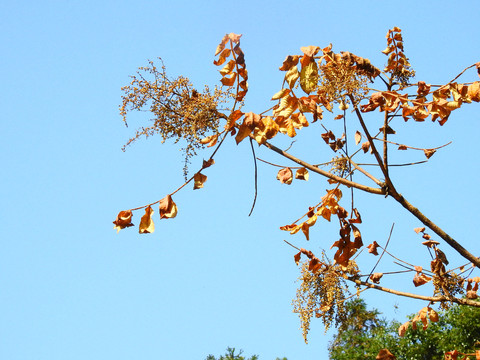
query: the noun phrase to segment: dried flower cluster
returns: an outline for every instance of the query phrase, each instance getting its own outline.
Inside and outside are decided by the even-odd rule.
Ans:
[[[350,261],[348,267],[344,267],[337,265],[325,264],[325,255],[321,260],[322,265],[320,269],[316,271],[310,270],[309,262],[304,262],[301,267],[300,286],[297,290],[296,297],[293,301],[294,309],[294,313],[298,313],[301,321],[301,327],[305,342],[308,343],[307,337],[310,327],[310,322],[313,316],[321,319],[325,327],[326,332],[333,323],[336,327],[345,320],[346,312],[344,306],[345,294],[347,290],[347,286],[344,280],[344,276],[353,276],[358,273],[358,269],[354,261]]]
[[[120,114],[127,125],[127,114],[132,111],[147,111],[153,115],[151,126],[139,128],[134,137],[129,140],[123,149],[142,136],[148,137],[155,134],[160,134],[164,142],[172,137],[177,142],[183,139],[187,144],[183,149],[187,165],[189,157],[196,155],[196,149],[205,147],[200,141],[208,135],[218,133],[219,121],[224,115],[218,112],[218,105],[229,100],[230,90],[216,87],[212,93],[209,88],[205,87],[203,92],[196,91],[188,78],[181,76],[172,80],[167,77],[163,63],[161,70],[156,67],[151,60],[148,67],[140,67],[137,76],[133,76],[130,85],[123,87],[122,103],[120,107]]]

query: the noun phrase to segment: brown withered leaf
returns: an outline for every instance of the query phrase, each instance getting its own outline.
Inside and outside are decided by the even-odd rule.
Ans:
[[[276,136],[279,130],[278,124],[269,116],[268,116],[261,119],[261,120],[254,129],[253,135],[258,144],[264,144],[267,140],[272,138]]]
[[[279,69],[279,70],[283,71],[287,71],[291,69],[293,67],[297,65],[299,60],[299,56],[297,55],[293,55],[295,56],[288,55],[284,61],[282,65]]]
[[[319,270],[321,269],[322,265],[323,265],[318,258],[315,257],[310,260],[308,269],[313,273],[315,273]]]
[[[370,143],[371,142],[367,141],[363,143],[362,142],[361,148],[362,146],[362,150],[365,152],[363,153],[367,153],[369,151],[370,147]]]
[[[431,236],[429,234],[425,233],[422,235],[422,239],[423,238],[426,240],[430,240],[431,238]]]
[[[334,120],[339,120],[343,118],[343,115],[338,115],[334,117]]]
[[[305,168],[301,168],[296,171],[295,176],[296,179],[308,181],[309,177],[309,173],[307,169]]]
[[[297,266],[298,265],[301,258],[301,252],[298,252],[298,253],[294,255],[294,259]]]
[[[417,234],[421,232],[423,233],[425,231],[425,227],[416,227],[418,228],[414,228],[414,230]]]
[[[203,163],[202,168],[204,168],[204,169],[209,167],[213,165],[214,163],[215,165],[215,162],[213,158],[212,158],[207,161],[203,160]]]
[[[351,227],[353,231],[354,239],[354,244],[355,248],[360,249],[363,245],[363,243],[360,231],[359,230],[355,225],[351,224]]]
[[[398,332],[399,336],[402,337],[405,335],[406,331],[408,328],[410,324],[410,321],[408,321],[406,322],[399,327]]]
[[[222,77],[221,81],[222,85],[227,86],[233,86],[237,77],[237,73],[233,72],[235,73],[232,73],[231,77]]]
[[[219,71],[222,76],[223,77],[225,77],[227,75],[232,73],[236,66],[235,60],[232,59],[220,70]]]
[[[202,174],[199,172],[194,175],[194,190],[199,189],[204,187],[204,184],[207,180],[207,176]]]
[[[399,145],[398,150],[407,150],[407,146],[405,145]]]
[[[357,130],[355,134],[355,144],[358,145],[361,141],[362,137],[361,133]]]
[[[374,242],[366,247],[369,249],[368,252],[376,256],[378,256],[379,255],[377,249],[379,246],[379,245],[375,240]]]
[[[167,218],[172,218],[176,217],[177,213],[177,207],[170,194],[160,200],[159,205],[159,209],[160,219]]]
[[[449,263],[444,252],[437,248],[435,248],[436,256],[436,258],[440,260],[443,264],[448,265]]]
[[[373,283],[378,284],[380,283],[380,279],[383,277],[383,273],[375,273],[370,276],[370,279]]]
[[[432,280],[432,279],[433,278],[429,277],[423,273],[419,272],[417,272],[414,277],[413,280],[413,282],[416,288],[417,287],[423,285]]]
[[[129,210],[127,211],[120,211],[115,221],[113,221],[114,227],[117,231],[117,233],[122,229],[133,226],[135,225],[131,223],[132,216],[132,212]]]
[[[386,128],[386,133],[389,134],[396,134],[395,130],[393,130],[388,124]],[[383,134],[385,127],[382,127],[378,130],[381,131]]]
[[[288,167],[285,168],[280,170],[277,175],[277,179],[282,183],[288,184],[289,185],[292,183],[293,179],[293,175],[292,170]]]
[[[318,46],[314,46],[310,45],[312,46],[301,47],[300,49],[305,55],[309,57],[313,57],[319,52],[320,48]]]
[[[396,357],[387,349],[381,349],[375,359],[378,360],[396,360]]]
[[[142,216],[139,227],[139,233],[142,234],[149,233],[153,233],[155,229],[154,223],[152,219],[153,213],[154,213],[153,209],[149,206],[145,209],[145,214]]]
[[[216,134],[207,137],[201,140],[200,141],[201,144],[208,144],[207,147],[211,147],[215,145],[217,143],[218,139],[218,134]]]
[[[434,310],[430,308],[428,308],[429,310],[429,320],[432,322],[437,322],[439,321],[439,317],[437,312]]]
[[[478,81],[475,82],[468,86],[468,95],[469,99],[476,102],[480,102],[480,82]]]
[[[360,214],[356,208],[353,209],[353,214],[351,215],[355,215],[355,218],[352,218],[348,220],[351,224],[356,223],[362,223],[362,222]]]

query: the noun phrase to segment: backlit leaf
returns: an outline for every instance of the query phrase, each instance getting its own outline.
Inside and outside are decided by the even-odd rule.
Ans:
[[[304,180],[308,181],[309,178],[309,174],[307,169],[305,168],[301,168],[296,171],[295,178],[300,180]]]
[[[207,180],[207,176],[202,174],[199,172],[194,175],[194,188],[192,189],[199,189],[204,187],[204,184]]]
[[[152,219],[153,213],[154,213],[153,209],[149,206],[145,209],[145,214],[142,216],[141,221],[139,227],[139,233],[142,234],[149,233],[153,233],[155,229],[154,223]]]
[[[117,233],[122,229],[133,226],[135,225],[131,223],[132,216],[132,212],[129,210],[127,211],[120,211],[115,221],[113,221],[114,227],[117,231]]]
[[[302,89],[305,93],[309,94],[315,90],[316,90],[318,82],[318,67],[315,61],[311,61],[310,63],[302,68],[300,76],[300,85]]]
[[[280,170],[277,175],[277,179],[282,183],[288,184],[289,185],[292,183],[293,179],[293,174],[290,168],[288,167],[285,168]]]
[[[357,145],[361,142],[362,136],[360,132],[358,131],[356,131],[355,136],[355,144]]]
[[[172,218],[176,217],[177,213],[177,207],[171,196],[172,195],[168,195],[162,199],[159,204],[159,209],[160,219],[167,218]]]

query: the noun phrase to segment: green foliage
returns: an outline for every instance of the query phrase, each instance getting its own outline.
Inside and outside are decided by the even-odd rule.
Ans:
[[[480,343],[480,308],[454,305],[449,309],[439,313],[439,322],[431,323],[425,331],[420,325],[415,331],[410,326],[403,338],[398,335],[398,328],[401,324],[396,321],[389,321],[379,318],[380,313],[376,310],[367,310],[364,300],[350,300],[346,305],[349,320],[340,326],[337,333],[329,346],[330,359],[334,360],[369,359],[374,359],[381,349],[388,348],[398,359],[421,360],[443,360],[445,352],[455,349],[462,353],[472,353]]]
[[[243,350],[239,350],[237,355],[236,353],[235,355],[235,348],[232,348],[228,347],[226,351],[225,355],[221,355],[218,359],[214,356],[213,355],[209,355],[206,359],[207,360],[258,360],[258,355],[253,355],[249,358],[247,359],[243,356],[240,355],[243,353]]]

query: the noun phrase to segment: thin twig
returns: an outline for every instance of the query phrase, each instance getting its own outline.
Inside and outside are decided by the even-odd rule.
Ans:
[[[376,263],[372,269],[370,273],[369,278],[373,273],[375,269],[379,263],[383,256],[386,251],[386,249],[388,246],[394,227],[394,223],[393,223],[391,228],[389,236],[386,243],[385,248],[383,248],[382,254],[381,254]]]
[[[255,191],[253,203],[249,214],[248,216],[251,216],[255,206],[257,195],[257,165],[255,152],[252,138],[249,138],[251,146],[253,156],[254,164],[254,175],[255,187]]]

